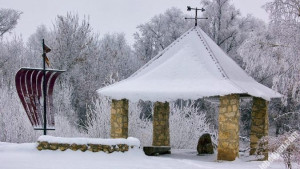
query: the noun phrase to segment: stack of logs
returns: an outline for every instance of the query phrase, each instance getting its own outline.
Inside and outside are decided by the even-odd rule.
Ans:
[[[125,152],[129,150],[129,146],[125,144],[109,145],[94,144],[90,144],[84,145],[86,144],[81,145],[77,144],[67,144],[53,143],[49,143],[45,141],[39,142],[38,140],[38,144],[37,149],[41,151],[42,150],[58,150],[64,151],[68,149],[75,151],[80,150],[83,152],[88,151],[86,150],[93,152],[98,152],[102,151],[107,153],[118,152]],[[130,146],[130,148],[134,148],[134,146]]]

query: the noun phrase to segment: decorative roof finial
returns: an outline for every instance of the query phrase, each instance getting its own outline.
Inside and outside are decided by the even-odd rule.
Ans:
[[[203,12],[206,10],[204,8],[198,9],[196,6],[196,8],[192,8],[189,6],[187,6],[187,11],[195,10],[195,18],[189,18],[185,17],[185,19],[194,19],[195,21],[195,26],[197,26],[197,20],[200,19],[209,19],[207,17],[205,18],[198,18],[197,13],[198,15],[198,10],[201,10],[199,11]]]

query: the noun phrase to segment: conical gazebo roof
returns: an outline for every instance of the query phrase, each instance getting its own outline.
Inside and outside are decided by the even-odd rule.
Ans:
[[[244,94],[262,98],[266,100],[281,97],[281,94],[257,82],[251,77],[230,58],[211,38],[198,27],[193,27],[185,33],[136,72],[128,78],[109,86],[99,89],[98,93],[102,95],[111,97],[113,99],[128,99],[132,101],[144,100],[145,101],[173,101],[179,99],[196,99],[213,96],[222,96],[232,94]]]

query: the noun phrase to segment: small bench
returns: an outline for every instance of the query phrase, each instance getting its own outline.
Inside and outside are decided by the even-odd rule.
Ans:
[[[155,156],[165,154],[171,154],[171,147],[169,146],[145,146],[144,148],[143,146],[143,151],[144,151],[146,155],[151,156]]]

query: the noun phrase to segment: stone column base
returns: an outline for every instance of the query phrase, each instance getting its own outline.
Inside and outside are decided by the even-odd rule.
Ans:
[[[268,134],[268,124],[269,126],[268,119],[268,102],[265,100],[261,98],[253,97],[253,102],[251,118],[251,122],[250,141],[250,155],[254,155],[257,149],[259,140],[264,136],[267,136]],[[261,154],[265,156],[264,160],[267,160],[268,158],[268,152],[267,148],[266,150],[262,149],[264,150],[260,150],[259,154]],[[266,146],[268,145],[263,145]]]
[[[236,159],[235,158],[239,156],[239,121],[240,117],[239,106],[239,95],[232,94],[232,95],[221,96],[220,99],[219,120],[219,129],[218,148],[218,152],[217,159],[220,160],[232,161]]]
[[[169,123],[169,113],[170,111],[168,102],[163,103],[159,102],[156,102],[154,105],[153,125],[153,141],[152,145],[155,146],[170,146],[170,142]]]
[[[127,138],[128,136],[128,100],[124,99],[120,100],[112,100],[111,111],[111,138]]]

